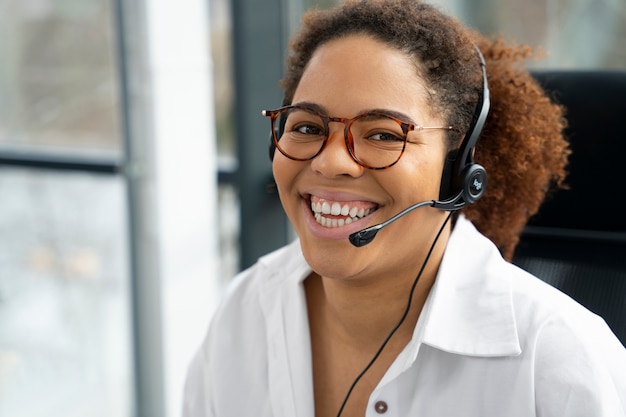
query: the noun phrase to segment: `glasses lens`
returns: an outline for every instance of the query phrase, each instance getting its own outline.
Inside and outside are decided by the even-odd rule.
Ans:
[[[277,146],[286,155],[294,159],[301,160],[306,160],[312,158],[319,152],[323,145],[327,133],[327,129],[325,124],[321,117],[312,111],[300,108],[291,108],[284,111],[281,116],[285,118],[284,132],[278,140]]]
[[[398,161],[404,150],[406,142],[406,132],[403,130],[401,122],[387,116],[379,114],[374,114],[363,116],[354,121],[350,128],[353,142],[354,154],[357,159],[362,163],[373,168],[380,168],[389,166]]]

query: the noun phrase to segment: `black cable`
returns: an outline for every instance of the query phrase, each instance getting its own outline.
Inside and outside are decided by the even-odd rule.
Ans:
[[[433,251],[435,246],[438,241],[440,236],[451,217],[453,212],[450,212],[443,223],[436,236],[412,285],[409,296],[406,308],[401,318],[385,339],[371,360],[356,378],[353,382],[346,395],[338,412],[337,417],[340,417],[350,396],[356,385],[364,375],[373,365],[378,358],[392,337],[403,323],[408,315],[411,307],[413,295],[417,284]]]

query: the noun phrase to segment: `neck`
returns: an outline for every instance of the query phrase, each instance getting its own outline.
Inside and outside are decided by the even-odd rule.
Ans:
[[[305,283],[310,313],[310,320],[314,321],[335,338],[359,349],[367,351],[378,347],[400,320],[408,305],[412,287],[428,251],[424,252],[414,264],[394,269],[382,279],[378,277],[362,279],[342,280],[323,277],[313,273]],[[442,236],[437,243],[419,279],[411,299],[411,307],[405,320],[394,336],[394,339],[405,344],[411,339],[414,328],[434,281],[442,258],[447,236]]]

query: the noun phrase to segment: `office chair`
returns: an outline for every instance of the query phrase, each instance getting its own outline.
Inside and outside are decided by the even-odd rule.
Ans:
[[[566,132],[572,148],[567,182],[569,189],[559,191],[549,196],[537,215],[532,218],[522,235],[514,256],[513,262],[569,295],[603,318],[626,347],[626,211],[622,193],[626,181],[626,71],[542,71],[532,73],[550,96],[566,107],[569,126]]]

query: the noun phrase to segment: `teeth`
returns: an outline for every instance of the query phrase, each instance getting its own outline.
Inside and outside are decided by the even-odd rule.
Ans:
[[[311,209],[317,222],[325,227],[332,228],[341,227],[345,225],[348,225],[368,215],[376,209],[368,209],[353,207],[351,207],[347,204],[342,205],[341,203],[337,202],[330,203],[326,201],[311,202]],[[328,218],[323,215],[342,216],[345,218]]]
[[[374,210],[370,209],[358,208],[354,207],[350,208],[347,204],[342,206],[341,204],[336,202],[331,204],[327,202],[319,203],[311,203],[311,209],[314,213],[327,214],[337,216],[342,215],[340,216],[348,217],[356,219],[364,217],[371,213]]]

